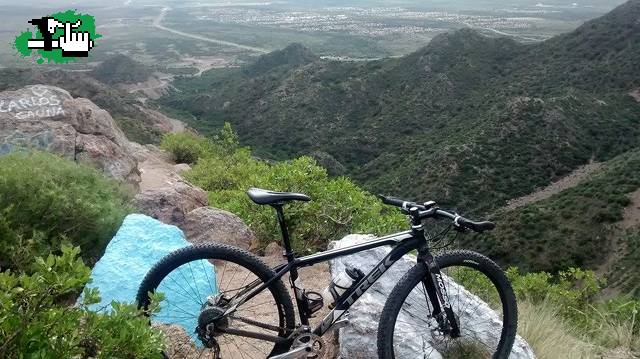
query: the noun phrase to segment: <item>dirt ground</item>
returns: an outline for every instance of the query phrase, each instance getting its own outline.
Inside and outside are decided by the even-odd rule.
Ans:
[[[590,175],[598,171],[601,167],[601,163],[597,162],[592,162],[578,168],[567,175],[543,188],[525,196],[509,200],[505,208],[511,210],[527,204],[533,203],[550,197],[562,191],[575,186]]]

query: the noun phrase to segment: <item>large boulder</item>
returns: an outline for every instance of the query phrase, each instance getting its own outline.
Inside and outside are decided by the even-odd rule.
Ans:
[[[377,358],[377,329],[380,316],[386,300],[394,287],[406,272],[415,265],[417,259],[413,256],[407,255],[398,261],[364,294],[356,302],[349,310],[350,325],[340,329],[339,338],[341,358]],[[471,303],[468,307],[477,309],[460,315],[473,316],[464,321],[468,323],[482,323],[482,325],[501,325],[497,315],[484,303],[480,299],[446,277],[449,296],[452,302]],[[330,262],[331,268],[331,274],[333,278],[344,271],[347,265],[355,266],[367,273],[383,259],[391,251],[387,246],[374,249],[335,259]],[[406,337],[403,343],[403,358],[416,358],[424,356],[424,352],[432,349],[430,342],[434,339],[427,335],[415,335]],[[533,351],[519,335],[515,342],[510,359],[524,359],[535,358]],[[341,248],[371,240],[374,237],[367,235],[349,235],[338,241],[331,242],[329,248]],[[423,318],[423,313],[404,313],[403,323],[410,327],[419,325],[416,318]],[[428,357],[439,358],[440,353],[434,352]],[[486,330],[479,330],[480,334]],[[494,338],[487,338],[488,342]]]
[[[132,156],[130,143],[109,114],[87,99],[72,97],[67,91],[53,86],[33,85],[14,91],[0,92],[0,154],[23,149],[38,149],[59,154],[73,160],[91,163],[115,179],[137,183],[139,179],[136,159]]]
[[[162,187],[143,190],[136,195],[134,199],[134,204],[141,212],[168,224],[181,225],[185,222],[186,214],[193,210],[207,205],[207,195],[205,191],[183,180],[176,180]]]
[[[130,214],[124,220],[118,231],[106,248],[104,254],[94,266],[91,276],[92,280],[86,287],[99,289],[101,294],[101,302],[91,307],[97,309],[106,306],[113,300],[124,302],[131,302],[135,300],[140,283],[151,267],[166,255],[175,250],[189,245],[180,229],[174,226],[165,224],[147,216],[139,214]]]
[[[178,174],[166,153],[154,146],[149,145],[143,146],[134,144],[134,155],[138,161],[141,180],[139,184],[139,192],[134,199],[134,205],[143,213],[169,224],[182,225],[188,212],[208,204],[206,191],[192,185],[186,181]]]
[[[101,295],[101,301],[89,307],[95,311],[109,310],[111,301],[128,302],[135,301],[140,284],[149,270],[166,255],[176,250],[190,245],[179,228],[162,223],[145,215],[133,214],[127,216],[116,235],[107,246],[105,253],[92,269],[91,278],[88,288],[97,288]],[[199,313],[202,301],[207,295],[215,294],[217,290],[215,272],[212,265],[207,260],[200,260],[189,273],[188,278],[184,275],[185,266],[173,271],[161,284],[158,290],[164,294],[165,299],[161,304],[161,311],[154,316],[154,320],[163,323],[177,324],[190,334],[196,326],[197,317],[185,316],[184,313]],[[187,292],[175,283],[183,283],[188,280],[183,286],[188,286],[192,292]],[[179,307],[171,303],[180,303]]]
[[[256,237],[246,224],[237,216],[229,212],[223,210],[210,207],[201,207],[191,211],[186,214],[185,221],[181,227],[184,231],[189,241],[196,244],[209,242],[213,241],[233,245],[245,249],[253,248],[257,243]]]

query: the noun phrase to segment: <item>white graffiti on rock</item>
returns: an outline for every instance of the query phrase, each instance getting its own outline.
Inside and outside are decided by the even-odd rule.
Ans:
[[[13,113],[15,118],[21,120],[25,119],[51,117],[59,115],[65,115],[60,98],[55,93],[51,93],[46,87],[32,86],[31,91],[34,96],[23,96],[19,98],[7,99],[0,99],[0,113]]]

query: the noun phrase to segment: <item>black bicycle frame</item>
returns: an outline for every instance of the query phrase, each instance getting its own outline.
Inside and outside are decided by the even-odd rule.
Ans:
[[[452,334],[457,336],[458,330],[456,321],[450,306],[439,269],[429,251],[424,233],[423,225],[416,220],[412,220],[412,229],[347,247],[335,249],[297,258],[292,251],[287,228],[282,210],[282,205],[274,205],[278,215],[278,219],[282,232],[287,262],[274,268],[275,276],[260,285],[249,284],[247,289],[238,295],[240,296],[224,314],[232,313],[236,308],[252,298],[268,287],[275,281],[280,280],[286,273],[290,273],[290,279],[294,292],[301,324],[309,326],[310,315],[307,302],[304,297],[303,289],[298,283],[298,269],[336,258],[383,246],[391,245],[395,246],[370,272],[343,294],[337,301],[333,310],[326,315],[321,322],[312,332],[320,337],[331,328],[360,296],[368,290],[392,265],[406,254],[414,250],[418,252],[418,263],[424,263],[431,274],[423,279],[433,310],[434,317],[442,312],[442,307],[451,327]],[[288,339],[262,335],[265,340],[284,341]],[[257,280],[255,284],[261,282]]]

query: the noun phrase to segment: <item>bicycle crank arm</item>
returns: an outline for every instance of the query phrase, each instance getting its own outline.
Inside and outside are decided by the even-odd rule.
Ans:
[[[295,359],[306,358],[307,354],[312,351],[312,344],[308,343],[304,345],[291,350],[288,352],[274,356],[273,356],[268,359]]]

